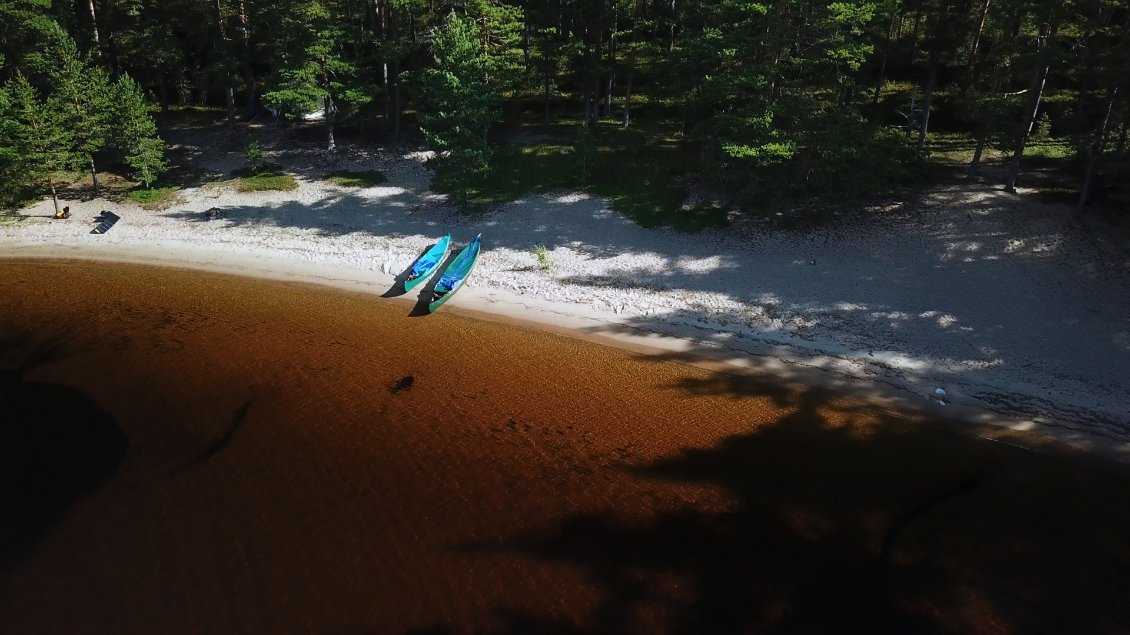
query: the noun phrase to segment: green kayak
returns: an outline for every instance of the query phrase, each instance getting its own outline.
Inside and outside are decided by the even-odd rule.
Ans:
[[[434,272],[447,256],[450,244],[450,235],[445,235],[414,263],[404,284],[405,292],[410,291],[430,276]]]
[[[478,234],[473,241],[463,248],[443,273],[433,290],[433,294],[428,308],[429,312],[434,312],[441,306],[463,285],[473,268],[479,255],[481,234]]]

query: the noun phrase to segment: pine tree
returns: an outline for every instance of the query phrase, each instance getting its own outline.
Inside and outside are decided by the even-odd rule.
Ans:
[[[355,109],[372,100],[373,88],[361,80],[362,73],[349,53],[351,34],[346,24],[341,21],[332,3],[319,0],[300,0],[289,7],[284,16],[284,45],[280,47],[279,67],[271,82],[273,89],[263,96],[263,102],[303,114],[321,107],[326,128],[328,152],[335,150],[334,125],[340,102]]]
[[[80,53],[74,41],[57,25],[51,32],[44,52],[32,56],[32,67],[45,78],[48,89],[46,108],[56,115],[69,133],[70,147],[65,149],[66,168],[76,170],[89,168],[96,193],[98,191],[97,170],[95,164],[95,154],[107,145],[113,120],[111,103],[112,93],[108,75],[105,70],[90,63],[88,57]]]
[[[451,13],[443,26],[433,32],[431,44],[436,66],[422,70],[417,79],[419,102],[418,115],[422,132],[431,148],[437,152],[439,165],[447,164],[461,171],[473,172],[485,168],[490,158],[490,150],[486,137],[487,128],[499,115],[499,94],[488,81],[490,65],[481,42],[479,30],[471,19]]]
[[[126,74],[113,87],[113,112],[114,126],[112,135],[114,143],[128,165],[134,169],[139,179],[148,188],[166,167],[164,159],[164,144],[157,134],[156,126],[150,114],[139,86]]]
[[[75,146],[72,135],[57,111],[50,108],[23,75],[17,75],[12,81],[5,85],[0,103],[0,128],[5,134],[0,140],[0,162],[4,162],[2,169],[13,178],[7,185],[12,187],[45,185],[51,189],[56,213],[59,209],[55,181],[57,174],[73,163],[73,158],[69,152]]]

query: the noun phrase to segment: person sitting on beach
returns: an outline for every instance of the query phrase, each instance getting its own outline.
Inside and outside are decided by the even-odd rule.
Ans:
[[[205,213],[207,220],[214,220],[218,218],[222,217],[222,211],[217,207],[213,207],[208,209]]]
[[[62,210],[56,210],[55,215],[55,219],[68,219],[72,216],[69,210],[69,206],[65,206]]]

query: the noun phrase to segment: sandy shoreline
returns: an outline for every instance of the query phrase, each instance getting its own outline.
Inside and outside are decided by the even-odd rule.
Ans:
[[[482,230],[485,250],[471,282],[445,310],[478,312],[571,330],[589,337],[717,360],[804,381],[861,382],[902,405],[1029,430],[1088,449],[1130,454],[1130,285],[1125,264],[1095,249],[1081,233],[1068,231],[1069,214],[1058,206],[1025,202],[988,188],[943,188],[894,207],[883,222],[805,233],[762,233],[746,227],[692,234],[642,228],[610,209],[606,202],[571,192],[532,196],[484,215],[464,215],[429,190],[427,172],[415,156],[382,155],[324,166],[302,158],[274,157],[300,178],[297,192],[241,194],[221,182],[182,191],[182,203],[160,212],[105,200],[69,201],[74,219],[52,221],[49,200],[24,210],[24,221],[0,225],[0,254],[18,258],[76,258],[201,268],[221,272],[318,283],[381,295],[424,248],[448,231],[458,245]],[[319,180],[331,168],[381,168],[390,182],[368,189],[342,189]],[[107,235],[90,235],[88,221],[102,209],[112,209],[123,218]],[[211,154],[204,167],[225,172],[238,164],[238,156]],[[552,268],[541,271],[531,250],[534,244],[547,245]],[[225,218],[206,222],[202,210],[215,205],[225,209]],[[944,405],[931,397],[937,387],[946,390]]]

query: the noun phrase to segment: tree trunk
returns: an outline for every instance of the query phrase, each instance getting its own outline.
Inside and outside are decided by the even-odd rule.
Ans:
[[[622,127],[626,129],[629,127],[631,119],[632,89],[633,74],[632,70],[633,61],[630,61],[628,69],[624,107],[623,123]]]
[[[916,145],[919,150],[923,149],[926,140],[932,102],[936,82],[938,61],[940,56],[936,49],[931,55],[929,67],[929,73],[925,90],[921,124],[919,128],[918,140]]]
[[[595,56],[593,58],[593,72],[591,80],[592,84],[591,91],[592,98],[591,107],[591,116],[594,124],[600,120],[600,102],[601,66],[603,51],[602,29],[597,29],[596,36]]]
[[[530,67],[530,35],[529,0],[524,0],[523,5],[523,29],[522,44],[524,68],[528,73]]]
[[[976,56],[978,52],[980,40],[983,33],[988,11],[990,6],[991,0],[984,0],[980,14],[979,25],[975,33],[971,46],[965,72],[965,76],[959,93],[963,99],[973,81],[973,73],[975,66]]]
[[[672,15],[671,16],[671,21],[669,27],[668,50],[669,54],[673,53],[675,37],[676,9],[676,0],[671,0],[670,5]]]
[[[167,113],[169,108],[169,97],[167,75],[163,69],[158,71],[158,87],[159,99],[162,113]]]
[[[401,89],[399,79],[399,60],[394,60],[393,65],[393,72],[391,80],[393,87],[392,121],[393,125],[392,133],[392,137],[394,145],[399,145],[401,132]]]
[[[324,115],[327,140],[327,153],[333,153],[336,147],[334,136],[334,114],[336,109],[331,96],[327,95],[324,99]]]
[[[94,193],[97,196],[99,193],[99,185],[96,168],[93,157],[92,157],[89,164],[92,178],[92,182]]]
[[[391,108],[391,94],[389,74],[389,66],[387,62],[382,62],[382,81],[384,101],[384,117],[386,122],[389,120]]]
[[[227,40],[226,25],[222,7],[221,0],[215,0],[214,5],[217,18],[217,24],[221,39],[225,41]]]
[[[255,113],[256,99],[256,77],[249,58],[244,69],[246,109],[246,114],[249,116]]]
[[[946,39],[950,6],[947,0],[943,5],[935,30],[930,53],[928,77],[923,100],[923,115],[917,145],[919,151],[923,149],[926,139],[937,77],[937,73],[940,60],[941,51]]]
[[[227,127],[229,133],[235,133],[236,123],[234,88],[229,84],[226,88],[225,93],[227,109]]]
[[[916,4],[914,19],[914,26],[911,37],[909,60],[910,65],[914,63],[914,59],[916,55],[922,17],[922,5],[925,0],[919,0]]]
[[[1116,155],[1117,153],[1120,157],[1125,151],[1127,144],[1128,123],[1125,118],[1126,114],[1130,114],[1130,112],[1125,114],[1121,125],[1119,139],[1116,149]]]
[[[1096,139],[1091,151],[1091,155],[1081,190],[1076,216],[1082,215],[1089,200],[1097,167],[1102,155],[1106,139],[1106,135],[1112,111],[1118,92],[1118,85],[1109,90],[1105,114],[1097,134]]]
[[[974,154],[967,170],[966,176],[967,180],[973,180],[978,176],[981,157],[988,138],[989,129],[986,123],[982,128],[977,141]]]
[[[1045,28],[1045,35],[1040,38],[1037,65],[1038,71],[1033,83],[1033,93],[1031,107],[1026,110],[1025,114],[1027,122],[1026,126],[1022,124],[1018,137],[1017,143],[1011,163],[1005,190],[1011,193],[1016,193],[1015,185],[1019,170],[1021,160],[1025,149],[1028,136],[1036,120],[1039,108],[1050,67],[1046,60],[1050,40],[1055,37],[1058,27],[1058,23],[1054,23]]]
[[[242,39],[243,64],[244,70],[246,109],[248,115],[253,114],[256,103],[256,78],[254,70],[254,61],[250,44],[250,30],[249,17],[246,7],[245,0],[239,0],[239,16]]]
[[[612,118],[612,104],[615,73],[610,73],[607,80],[606,93],[606,97],[604,107],[604,118]]]
[[[544,77],[544,123],[547,128],[550,124],[551,118],[550,104],[551,92],[551,78],[548,69],[548,64],[547,66],[547,71]]]
[[[56,187],[52,179],[49,184],[51,190],[54,208],[55,213],[58,214],[59,210],[59,206]]]
[[[612,118],[612,110],[613,90],[615,85],[616,73],[616,64],[617,42],[616,35],[618,28],[618,9],[614,4],[613,13],[613,19],[608,50],[608,57],[609,67],[606,88],[604,111],[605,118]]]
[[[100,37],[97,22],[94,0],[88,0],[88,6],[91,23],[92,34],[94,46],[93,49],[97,55],[100,51]]]
[[[873,106],[878,106],[882,87],[885,79],[885,70],[891,44],[892,40],[892,33],[896,18],[901,15],[901,11],[897,11],[892,13],[887,29],[874,91],[873,100]]]

